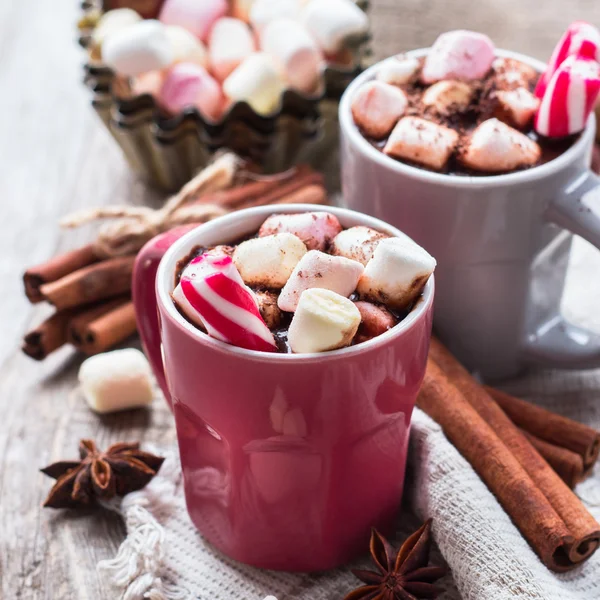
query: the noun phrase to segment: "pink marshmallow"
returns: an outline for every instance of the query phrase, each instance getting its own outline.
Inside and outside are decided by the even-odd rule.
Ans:
[[[359,88],[352,100],[351,109],[354,121],[364,134],[375,139],[381,139],[387,137],[405,111],[408,105],[408,100],[405,93],[399,88],[380,81],[370,81]]]
[[[487,172],[506,172],[519,168],[533,166],[539,161],[541,154],[540,146],[524,134],[493,117],[481,123],[472,133],[459,157],[462,163],[473,170]]]
[[[549,61],[546,69],[538,81],[535,91],[535,95],[539,98],[543,97],[550,82],[554,74],[566,59],[570,56],[589,58],[600,62],[600,33],[596,27],[584,21],[577,21],[571,24],[555,48]]]
[[[290,233],[299,238],[304,243],[308,250],[325,250],[333,239],[342,229],[337,217],[327,212],[309,212],[305,213],[272,215],[264,222],[259,231],[259,238],[280,233]]]
[[[177,114],[187,107],[196,107],[205,118],[216,120],[220,115],[222,109],[223,99],[220,87],[204,68],[197,64],[184,62],[175,65],[169,69],[159,93],[159,103],[168,111],[173,114]]]
[[[149,94],[157,98],[164,81],[164,75],[163,71],[149,71],[139,75],[132,79],[131,87],[133,96],[137,96],[145,94]]]
[[[494,59],[495,48],[493,43],[488,36],[480,33],[464,30],[457,30],[445,33],[439,36],[430,50],[422,70],[421,78],[424,83],[433,83],[444,79],[473,80],[481,78],[488,72]]]
[[[253,35],[247,24],[238,19],[226,17],[218,20],[212,29],[209,40],[209,57],[211,70],[214,76],[220,81],[225,80],[241,62],[255,50],[255,44]]]
[[[535,118],[534,127],[538,134],[548,137],[562,137],[581,132],[585,127],[600,92],[600,64],[593,59],[581,57],[571,56],[565,60],[554,74],[545,92]]]
[[[363,265],[356,261],[342,257],[332,256],[316,250],[311,250],[303,256],[294,269],[290,277],[282,290],[278,300],[278,305],[281,310],[291,312],[295,311],[302,293],[308,289],[317,288],[329,290],[346,297],[353,293],[364,270]]]
[[[228,9],[228,4],[227,0],[166,0],[162,8],[159,19],[164,23],[168,25],[177,25],[186,28],[203,41],[206,41],[210,31],[215,22],[226,14]]]

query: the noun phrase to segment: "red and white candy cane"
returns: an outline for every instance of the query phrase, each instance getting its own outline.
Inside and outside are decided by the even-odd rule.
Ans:
[[[536,132],[543,136],[555,138],[571,135],[583,131],[600,92],[600,64],[591,58],[571,56],[566,59],[552,77],[541,102],[535,117],[534,126]]]
[[[196,311],[210,336],[235,346],[258,351],[272,352],[276,350],[274,337],[261,316],[255,300],[250,289],[246,287],[230,256],[208,253],[193,259],[183,273],[179,283],[180,289],[186,301],[186,308]]]
[[[582,21],[577,21],[571,24],[555,48],[545,71],[540,78],[535,90],[535,95],[539,98],[543,97],[552,77],[564,61],[570,56],[590,58],[600,62],[600,31],[595,27],[589,23]]]

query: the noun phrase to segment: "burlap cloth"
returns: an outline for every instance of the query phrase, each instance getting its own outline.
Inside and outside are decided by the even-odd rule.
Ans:
[[[438,426],[417,409],[413,416],[405,506],[399,509],[396,538],[398,544],[426,518],[433,517],[433,528],[436,544],[431,560],[438,563],[446,561],[453,573],[442,580],[445,591],[442,600],[600,600],[600,551],[582,566],[566,574],[556,575],[544,567],[481,480],[447,440]],[[187,515],[177,454],[175,448],[157,448],[168,457],[158,475],[144,490],[128,495],[116,509],[124,516],[128,534],[115,559],[102,562],[98,568],[116,584],[115,596],[128,600],[185,600],[195,598],[203,600],[261,600],[270,593],[280,600],[339,600],[359,583],[349,571],[350,566],[326,574],[304,575],[270,572],[247,567],[226,558],[202,539]],[[600,371],[568,372],[536,370],[503,385],[504,389],[600,429]],[[572,320],[600,331],[600,313],[598,309],[600,294],[600,253],[580,241],[575,248],[565,301],[565,312]],[[600,520],[600,466],[593,477],[577,486],[576,491],[596,518]],[[358,562],[367,564],[367,557]]]

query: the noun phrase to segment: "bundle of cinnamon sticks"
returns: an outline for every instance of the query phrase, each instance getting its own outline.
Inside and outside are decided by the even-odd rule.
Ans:
[[[53,258],[47,262],[28,269],[23,277],[26,294],[31,303],[48,302],[55,308],[54,314],[25,335],[22,348],[27,355],[40,361],[68,342],[87,355],[99,354],[121,342],[136,332],[135,314],[131,298],[132,273],[136,254],[147,240],[156,235],[155,221],[147,232],[137,227],[116,227],[117,234],[122,230],[123,240],[110,239],[116,253],[124,247],[126,255],[106,256],[106,245],[92,244]],[[193,208],[209,206],[219,209],[205,213],[215,216],[240,209],[264,205],[276,206],[295,203],[327,204],[328,200],[322,176],[306,165],[302,165],[281,174],[267,177],[254,176],[248,173],[241,174],[225,189],[214,190],[215,186],[202,186],[213,190],[189,199],[185,198],[186,205],[178,204],[179,214],[174,217],[193,223],[197,222]],[[118,207],[111,212],[119,216],[127,215],[127,206],[120,211]],[[181,191],[189,195],[189,187]]]
[[[547,567],[558,572],[570,570],[590,557],[600,546],[600,526],[569,487],[592,468],[598,456],[600,434],[594,430],[493,389],[480,385],[441,343],[433,339],[425,377],[417,402],[419,407],[440,424],[449,440],[467,460],[492,492]]]

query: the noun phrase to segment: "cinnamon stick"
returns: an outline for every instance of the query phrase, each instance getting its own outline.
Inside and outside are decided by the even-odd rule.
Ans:
[[[23,341],[22,351],[32,358],[39,361],[43,360],[50,354],[65,344],[67,340],[67,329],[69,321],[73,315],[73,311],[68,310],[55,313],[35,328],[26,334]]]
[[[600,544],[600,526],[577,497],[531,445],[500,407],[485,390],[439,341],[434,339],[431,345],[430,356],[446,375],[451,383],[457,387],[467,401],[486,422],[512,453],[558,514],[573,537],[573,543],[566,546],[568,551],[566,555],[558,554],[547,566],[556,571],[567,570],[588,558],[595,552]]]
[[[328,204],[328,196],[324,186],[312,184],[303,187],[272,203],[275,204],[313,204],[324,205]]]
[[[136,321],[133,303],[131,301],[116,307],[87,324],[81,331],[82,342],[75,346],[80,350],[89,355],[94,355],[103,352],[116,345],[136,332]]]
[[[499,404],[502,409],[515,424],[538,438],[550,443],[567,449],[578,454],[582,457],[585,469],[591,468],[597,460],[600,450],[600,432],[588,426],[562,416],[536,405],[517,398],[493,388],[486,387],[486,391]]]
[[[41,286],[40,290],[43,297],[60,310],[94,302],[126,293],[131,289],[131,282],[133,265],[135,260],[135,256],[127,256],[103,261],[78,270],[55,281]]]
[[[31,303],[36,303],[41,302],[44,298],[39,288],[44,284],[55,281],[77,270],[90,265],[98,261],[99,259],[94,252],[91,244],[78,249],[59,255],[44,263],[27,269],[23,277],[25,293]]]
[[[573,542],[573,537],[564,522],[512,453],[456,387],[452,384],[438,365],[430,357],[426,373],[416,404],[440,425],[450,441],[472,466],[546,565],[554,567],[569,566],[568,549]]]
[[[572,489],[584,478],[584,467],[582,457],[574,452],[547,442],[522,429],[521,431],[532,445],[568,486]]]
[[[67,330],[67,337],[69,342],[78,348],[84,345],[86,336],[90,324],[115,309],[124,305],[130,301],[130,295],[124,295],[111,300],[101,302],[85,308],[76,314],[69,322]]]

